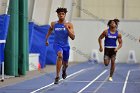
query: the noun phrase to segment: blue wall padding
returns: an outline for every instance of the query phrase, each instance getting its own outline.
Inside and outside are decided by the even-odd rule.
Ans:
[[[7,35],[8,31],[9,22],[10,20],[10,16],[6,14],[2,14],[1,16],[0,14],[0,40],[6,40]],[[5,44],[4,43],[0,43],[0,65],[3,61],[4,63],[4,50]]]
[[[54,36],[53,32],[50,36],[49,40],[49,44],[51,45],[47,46],[45,45],[46,37],[46,35],[50,26],[48,25],[39,26],[35,24],[32,22],[30,22],[29,25],[29,45],[30,49],[29,52],[32,53],[38,53],[40,54],[39,59],[39,63],[40,61],[41,68],[44,68],[46,64],[56,64],[56,53],[54,51],[53,46]]]

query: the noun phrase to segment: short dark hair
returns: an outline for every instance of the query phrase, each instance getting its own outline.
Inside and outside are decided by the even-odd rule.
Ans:
[[[109,20],[107,25],[110,26],[111,22],[114,21],[117,26],[118,26],[119,21],[120,23],[119,19],[113,19],[113,20]]]
[[[57,13],[64,12],[66,15],[67,11],[68,13],[67,8],[61,8],[61,7],[56,10]]]

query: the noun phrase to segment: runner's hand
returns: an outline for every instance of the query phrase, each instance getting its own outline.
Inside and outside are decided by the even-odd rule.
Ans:
[[[99,50],[101,53],[103,50],[103,48],[100,47]]]
[[[114,51],[117,52],[118,51],[117,47]]]
[[[47,40],[46,42],[46,46],[50,45],[49,44]]]

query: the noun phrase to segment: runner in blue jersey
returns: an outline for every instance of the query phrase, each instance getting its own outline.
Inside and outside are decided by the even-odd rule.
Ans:
[[[108,66],[111,60],[111,62],[110,75],[108,79],[109,81],[113,81],[112,77],[115,69],[115,64],[116,54],[118,50],[122,47],[122,37],[121,32],[120,34],[117,30],[119,20],[117,19],[113,19],[115,20],[109,20],[108,24],[106,24],[110,27],[106,30],[105,29],[101,35],[100,35],[98,39],[99,45],[100,46],[99,51],[101,52],[103,51],[102,40],[104,38],[105,38],[104,43],[104,62],[105,66]],[[117,43],[116,43],[118,40],[119,45],[117,47]]]
[[[55,22],[51,22],[51,25],[49,30],[46,36],[46,43],[47,47],[49,45],[48,40],[47,42],[49,35],[50,37],[51,32],[54,31],[55,38],[54,39],[54,43],[53,47],[57,55],[56,70],[56,76],[54,84],[58,84],[59,82],[60,76],[59,76],[61,68],[62,64],[63,65],[62,70],[62,78],[65,79],[67,75],[66,72],[66,70],[68,66],[69,55],[70,47],[68,39],[69,36],[73,41],[75,38],[75,36],[73,27],[72,23],[69,22],[65,20],[66,12],[67,14],[67,9],[65,8],[59,8],[56,10],[59,20]]]

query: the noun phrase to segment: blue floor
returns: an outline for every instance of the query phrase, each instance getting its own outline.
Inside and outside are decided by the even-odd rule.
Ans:
[[[83,63],[69,67],[67,72],[69,77],[64,80],[61,79],[59,84],[58,85],[54,85],[53,82],[55,77],[55,73],[48,73],[39,77],[24,81],[24,82],[19,83],[1,88],[0,89],[0,93],[140,93],[140,65],[138,64],[122,64],[120,63],[116,64],[116,68],[115,72],[113,76],[113,82],[108,81],[109,69],[111,67],[106,67],[102,64],[93,64],[88,62],[84,62],[86,63]],[[129,76],[128,74],[129,71]]]

